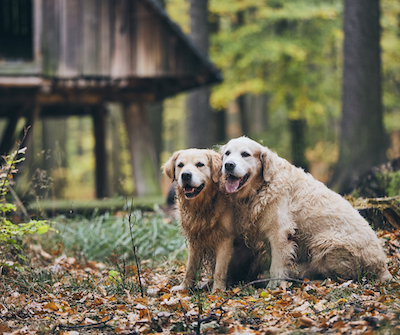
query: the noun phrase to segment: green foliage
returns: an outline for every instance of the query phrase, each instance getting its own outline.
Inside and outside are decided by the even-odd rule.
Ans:
[[[391,175],[390,181],[387,189],[389,198],[390,197],[392,197],[400,195],[400,171],[395,171],[397,172],[393,172]]]
[[[250,135],[277,151],[283,157],[290,157],[290,140],[287,119],[306,119],[309,130],[306,134],[307,147],[312,148],[320,141],[328,142],[327,148],[337,142],[337,134],[340,112],[340,97],[343,35],[341,18],[343,9],[342,0],[320,1],[298,0],[270,0],[266,1],[254,0],[213,0],[209,1],[210,19],[216,29],[210,34],[210,56],[212,60],[223,73],[224,82],[213,88],[210,103],[216,110],[223,109],[235,99],[246,94],[255,95],[263,94],[269,97],[265,112],[268,116],[268,128],[261,133]],[[187,18],[183,19],[182,0],[167,0],[167,9],[172,18],[187,27]]]
[[[51,232],[40,243],[46,248],[51,248],[61,243],[67,251],[73,251],[78,254],[84,254],[85,258],[91,260],[104,261],[114,254],[122,255],[132,262],[133,256],[128,220],[127,218],[114,216],[109,213],[99,215],[95,212],[91,217],[87,218],[79,216],[70,219],[64,216],[59,217],[54,219],[55,227],[59,231],[59,235]],[[161,260],[167,257],[173,259],[185,257],[185,242],[180,230],[179,225],[175,222],[171,222],[159,213],[142,212],[138,210],[133,212],[132,220],[133,226],[133,239],[140,259],[146,259]]]
[[[290,137],[287,123],[288,119],[304,118],[307,122],[306,142],[308,150],[313,150],[323,141],[324,154],[315,159],[312,165],[319,165],[321,158],[331,156],[330,148],[338,146],[339,123],[341,111],[341,93],[343,29],[343,1],[339,0],[317,1],[311,0],[209,0],[209,20],[213,28],[210,35],[210,56],[212,60],[223,73],[224,82],[213,88],[211,103],[214,108],[223,109],[233,100],[244,94],[256,95],[265,94],[268,98],[266,109],[267,128],[260,134],[248,134],[277,151],[281,156],[290,158]],[[399,26],[400,6],[398,0],[381,0],[381,31],[383,99],[385,128],[389,132],[400,130],[399,108],[400,104],[399,86],[400,80],[400,49]],[[166,0],[167,13],[188,32],[188,0]],[[335,161],[323,162],[329,169]]]
[[[5,157],[5,161],[1,169],[0,178],[0,210],[1,214],[0,223],[0,266],[9,265],[4,258],[5,254],[13,248],[14,249],[18,250],[17,255],[20,259],[24,259],[23,255],[20,252],[21,248],[17,240],[20,237],[31,234],[45,234],[50,228],[45,220],[31,220],[27,223],[15,224],[10,220],[9,215],[12,212],[16,210],[16,206],[6,201],[6,197],[12,180],[15,173],[17,172],[16,165],[26,159],[20,155],[25,154],[26,148],[20,148],[20,142],[17,149],[11,154]],[[18,267],[18,262],[16,264]]]
[[[398,171],[391,171],[377,172],[375,175],[380,187],[385,190],[385,194],[390,197],[400,196],[400,170]]]
[[[383,89],[383,97],[385,116],[385,126],[388,131],[400,130],[400,123],[398,115],[400,108],[399,84],[400,82],[400,65],[399,58],[400,52],[399,25],[400,5],[397,0],[381,0],[381,9],[382,13],[381,20],[382,31],[381,38],[382,55]]]
[[[324,3],[313,1],[262,1],[216,0],[210,2],[210,11],[220,17],[220,30],[212,38],[211,57],[224,73],[225,81],[214,90],[211,100],[213,107],[222,108],[233,99],[245,93],[258,94],[264,92],[269,93],[272,98],[270,103],[272,111],[283,108],[291,119],[304,118],[315,123],[323,116],[333,112],[337,113],[339,106],[340,69],[341,57],[339,52],[342,41],[341,27],[339,18],[342,10],[341,1],[331,1]]]

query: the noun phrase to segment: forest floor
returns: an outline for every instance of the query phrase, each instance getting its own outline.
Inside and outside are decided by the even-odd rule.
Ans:
[[[293,282],[288,289],[267,289],[248,287],[237,288],[212,294],[205,288],[196,292],[170,293],[170,289],[182,280],[185,268],[183,262],[169,261],[151,268],[151,261],[142,261],[140,267],[140,286],[136,266],[123,264],[113,256],[109,265],[66,255],[60,250],[44,251],[40,245],[30,247],[28,257],[30,264],[24,271],[3,268],[0,278],[0,334],[114,334],[177,333],[212,334],[222,333],[237,334],[400,334],[400,277],[398,273],[400,264],[400,230],[377,232],[385,243],[390,270],[394,277],[391,283],[384,285],[364,280],[359,282],[347,281],[338,282],[330,280],[320,281]]]

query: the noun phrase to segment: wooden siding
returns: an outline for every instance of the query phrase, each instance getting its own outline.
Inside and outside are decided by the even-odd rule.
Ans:
[[[197,76],[208,72],[205,66],[183,39],[178,37],[171,27],[153,10],[139,0],[40,0],[42,7],[42,67],[43,75],[47,77],[69,78],[84,77],[108,77],[112,78]]]

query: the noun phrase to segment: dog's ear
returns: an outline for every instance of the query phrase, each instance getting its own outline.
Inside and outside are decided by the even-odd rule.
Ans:
[[[174,153],[166,163],[162,166],[163,172],[166,176],[167,176],[173,181],[175,181],[175,164],[178,157],[180,153],[180,151],[178,151]]]
[[[218,183],[221,175],[222,163],[221,155],[218,153],[212,150],[210,150],[208,154],[209,156],[210,163],[211,173],[212,180],[216,183]]]
[[[224,153],[226,145],[220,145],[216,146],[216,148],[217,152],[219,152],[221,156],[222,157]]]
[[[263,148],[263,150],[260,154],[260,158],[262,166],[262,170],[263,178],[265,181],[270,182],[275,174],[276,174],[276,168],[277,157],[276,153],[275,153],[270,150],[266,148]]]

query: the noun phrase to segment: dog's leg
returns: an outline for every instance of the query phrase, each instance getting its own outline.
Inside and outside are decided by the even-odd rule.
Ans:
[[[213,292],[219,289],[224,291],[226,287],[227,274],[229,265],[234,251],[233,244],[233,238],[227,238],[220,242],[217,246],[218,247],[215,251],[216,255],[216,262],[214,274],[213,279],[214,279],[213,288]]]
[[[188,258],[187,262],[186,267],[185,277],[183,281],[180,285],[172,287],[171,291],[181,291],[186,290],[192,288],[195,284],[196,279],[199,279],[200,269],[200,253],[193,245],[189,243],[188,250]]]
[[[276,212],[277,214],[272,222],[273,226],[268,234],[271,247],[271,255],[270,278],[276,278],[283,279],[288,276],[290,262],[292,261],[296,253],[296,244],[294,241],[295,227],[295,223],[291,220],[290,215],[287,209],[287,206],[280,206]],[[270,288],[274,288],[280,285],[284,288],[287,286],[285,281],[274,280],[269,282],[268,287]]]

